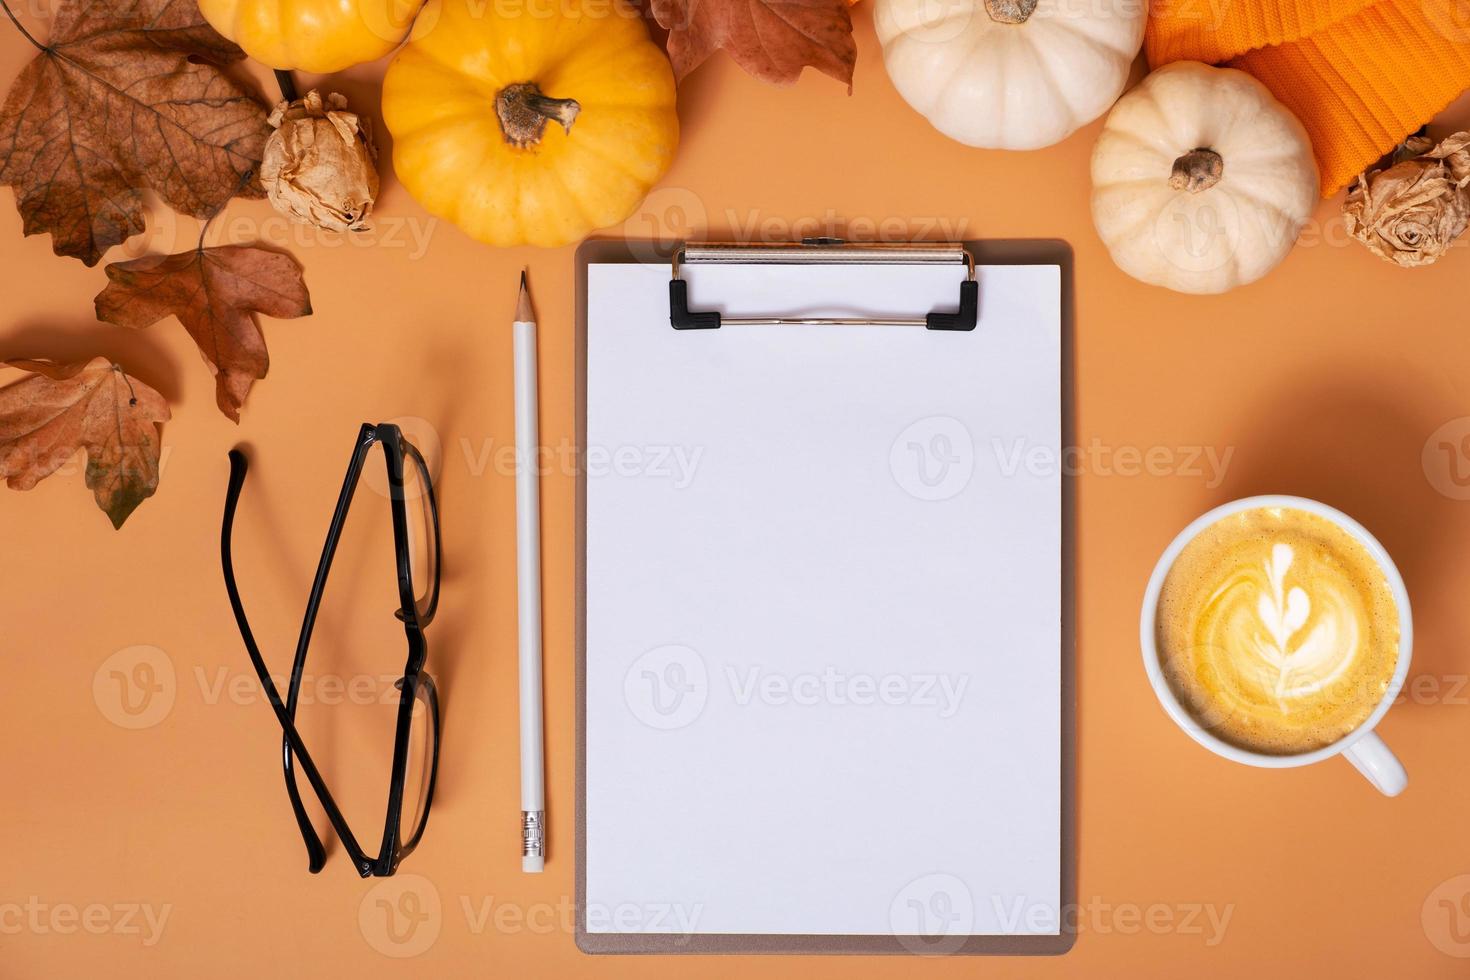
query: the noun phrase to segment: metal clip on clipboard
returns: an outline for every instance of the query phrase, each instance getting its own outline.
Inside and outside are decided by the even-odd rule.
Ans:
[[[675,330],[718,329],[723,325],[742,326],[791,325],[924,327],[929,330],[974,331],[978,320],[978,288],[973,257],[963,244],[884,244],[850,243],[835,238],[814,238],[795,243],[748,245],[725,243],[683,243],[673,251],[670,290],[670,323]],[[824,264],[860,264],[891,265],[927,263],[964,265],[967,277],[961,282],[958,311],[954,313],[931,312],[915,317],[867,317],[723,316],[719,312],[689,310],[687,281],[679,277],[682,264],[727,263],[785,265]]]

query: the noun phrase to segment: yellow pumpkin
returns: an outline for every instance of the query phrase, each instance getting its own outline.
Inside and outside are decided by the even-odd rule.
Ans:
[[[678,140],[674,79],[666,55],[651,42],[638,11],[625,0],[559,0],[555,3],[486,4],[481,0],[430,0],[410,41],[393,59],[383,83],[382,112],[393,139],[393,163],[399,180],[427,210],[450,221],[472,236],[493,245],[561,246],[626,219],[670,165]]]
[[[424,0],[197,0],[202,15],[219,33],[238,44],[250,57],[275,69],[294,69],[314,73],[331,73],[387,55],[406,37]]]

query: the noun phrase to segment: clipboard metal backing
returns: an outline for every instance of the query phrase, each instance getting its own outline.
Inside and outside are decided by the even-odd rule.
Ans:
[[[729,934],[609,933],[586,929],[587,893],[587,602],[587,472],[581,468],[576,483],[575,609],[576,739],[575,861],[576,943],[583,952],[602,954],[723,954],[912,955],[925,948],[928,937],[891,935]],[[688,287],[677,275],[683,262],[713,262],[790,264],[822,263],[899,264],[918,262],[964,262],[967,275],[964,283],[977,298],[984,265],[1057,265],[1061,273],[1061,445],[1076,445],[1073,346],[1075,315],[1071,248],[1061,240],[985,240],[953,245],[854,245],[825,239],[779,246],[678,244],[672,254],[671,301],[680,286]],[[969,935],[958,946],[944,949],[945,955],[1058,955],[1071,950],[1077,935],[1076,688],[1075,552],[1076,500],[1074,477],[1064,472],[1061,479],[1061,632],[1060,668],[1061,932],[1054,935]],[[588,426],[588,264],[649,262],[669,253],[668,243],[615,239],[585,241],[576,253],[576,439],[579,458],[585,458]],[[814,320],[778,317],[741,318],[690,310],[689,316],[715,318],[703,326],[805,323],[825,325],[930,326],[925,317],[890,320]]]

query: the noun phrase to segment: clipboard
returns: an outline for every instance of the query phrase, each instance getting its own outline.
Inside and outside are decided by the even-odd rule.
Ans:
[[[1076,933],[1074,486],[1058,455],[1055,479],[1055,564],[1048,566],[1056,620],[1037,631],[1055,640],[1054,669],[1013,679],[1052,721],[1032,741],[1046,742],[1043,805],[1027,803],[1040,837],[1014,850],[1035,855],[998,875],[1046,882],[1037,901],[987,891],[986,861],[1036,829],[1005,822],[1006,802],[966,787],[965,761],[985,757],[1003,786],[1025,787],[1026,775],[1005,771],[1005,749],[928,742],[938,722],[900,713],[921,708],[915,672],[899,699],[885,700],[879,690],[893,675],[844,667],[844,657],[862,646],[861,635],[826,657],[839,684],[804,700],[795,692],[816,670],[780,674],[784,653],[745,636],[743,649],[760,648],[739,674],[721,640],[703,627],[720,617],[689,613],[731,583],[720,571],[762,560],[720,513],[708,538],[673,547],[630,545],[686,536],[699,527],[701,496],[755,457],[700,472],[680,499],[652,482],[652,444],[624,473],[611,461],[638,438],[589,445],[589,411],[620,415],[618,426],[591,425],[598,434],[677,417],[686,436],[714,409],[683,372],[698,368],[717,380],[749,363],[751,343],[771,357],[773,393],[807,397],[801,371],[821,376],[815,402],[804,402],[785,425],[766,405],[750,411],[756,434],[735,433],[739,453],[759,453],[775,432],[820,442],[823,431],[846,433],[860,406],[893,398],[882,390],[844,394],[840,371],[852,361],[851,342],[882,353],[897,335],[911,352],[927,341],[961,344],[993,327],[1028,266],[1056,295],[1036,329],[1055,330],[1055,450],[1074,444],[1072,255],[1066,243],[1044,240],[975,241],[961,244],[863,245],[821,239],[775,246],[680,244],[672,251],[647,242],[589,240],[577,252],[576,388],[578,473],[576,493],[576,943],[584,952],[623,954],[1059,954],[1071,949]],[[841,296],[803,305],[796,276],[852,276],[924,268],[930,302],[893,297],[885,311],[843,308]],[[916,797],[895,810],[891,795],[905,780],[863,770],[864,760],[894,757],[890,736],[919,738],[924,773],[953,756],[947,779],[909,788]],[[868,746],[830,746],[819,768],[785,772],[784,757],[803,758],[793,743],[763,742],[774,725],[782,738],[796,732],[878,733]],[[692,721],[687,700],[665,717],[637,691],[642,676],[687,678],[686,667],[703,670],[704,695]],[[696,269],[768,270],[783,282],[758,309],[708,287]],[[841,617],[842,602],[811,610],[776,593],[745,592],[752,620],[802,624],[807,618]],[[647,352],[678,344],[682,403],[663,403],[657,365],[612,362],[640,344]],[[640,266],[633,296],[656,296],[608,319],[596,308],[614,277],[599,268]],[[941,515],[978,495],[913,486],[903,514]],[[874,622],[903,623],[903,597],[854,596],[848,608],[862,620],[872,602],[892,601],[893,613]],[[833,806],[788,807],[780,792],[814,783]],[[787,563],[807,570],[785,580],[820,583],[830,552]],[[972,863],[957,875],[947,871],[940,826]],[[747,371],[723,396],[765,398],[760,377]],[[1002,698],[955,711],[978,723],[1007,711]],[[864,483],[882,462],[864,459],[852,479],[885,502],[896,492]],[[835,829],[852,818],[873,843],[870,857]],[[972,572],[977,584],[1000,580],[961,554],[947,572]],[[963,798],[978,802],[968,814],[926,812],[925,806]],[[692,738],[717,760],[712,772],[680,747]],[[975,657],[976,668],[1014,663],[991,652]],[[792,546],[836,541],[821,527]],[[728,807],[761,815],[726,827]],[[913,878],[892,877],[913,851]],[[812,889],[829,874],[834,902]],[[843,507],[840,475],[833,484],[833,511]],[[746,529],[772,517],[753,507]],[[730,747],[751,743],[750,766]],[[592,330],[625,332],[588,342]],[[804,466],[800,455],[786,455],[781,465]],[[888,898],[885,916],[868,892]],[[1029,653],[1050,665],[1051,648]],[[772,789],[768,807],[750,803]],[[954,834],[973,819],[975,835]],[[950,276],[941,297],[932,282]]]

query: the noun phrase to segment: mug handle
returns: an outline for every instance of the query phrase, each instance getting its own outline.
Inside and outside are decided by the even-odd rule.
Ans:
[[[1386,796],[1391,797],[1398,796],[1407,786],[1407,777],[1405,769],[1394,754],[1376,733],[1368,732],[1345,749],[1342,754],[1364,777]]]

